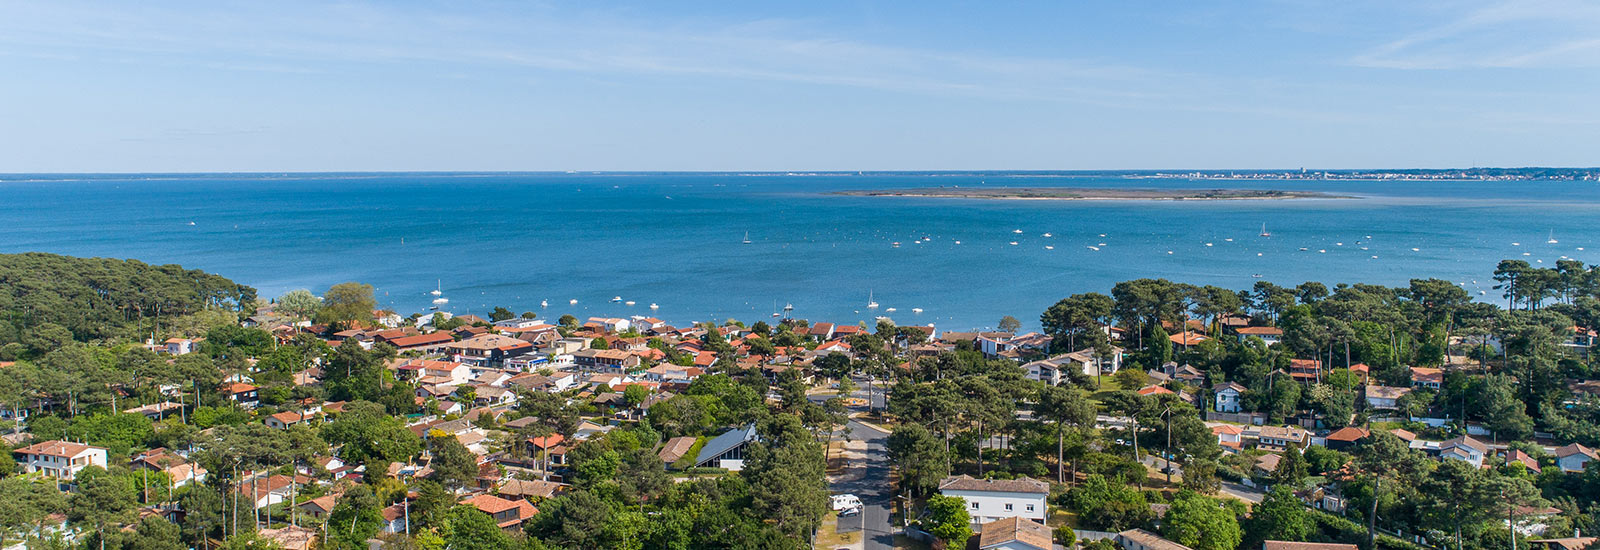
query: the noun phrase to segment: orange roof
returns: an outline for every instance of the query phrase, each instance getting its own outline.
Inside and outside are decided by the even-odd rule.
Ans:
[[[1236,426],[1225,424],[1212,426],[1211,431],[1215,434],[1224,434],[1237,435],[1243,432],[1242,428]]]
[[[1283,334],[1282,330],[1275,327],[1242,327],[1235,330],[1238,334],[1249,335],[1281,335]]]
[[[435,332],[433,333],[397,338],[388,341],[388,343],[398,348],[416,347],[444,343],[454,341],[453,337],[447,333],[443,332]]]
[[[37,443],[14,451],[16,453],[63,457],[69,458],[77,456],[88,450],[99,448],[83,444],[58,440]]]
[[[1347,426],[1331,433],[1326,436],[1327,440],[1335,441],[1352,442],[1368,437],[1371,433],[1367,430],[1359,427]]]
[[[1185,331],[1180,333],[1169,336],[1169,340],[1174,344],[1185,345],[1197,344],[1209,340],[1209,337],[1197,332],[1189,331]]]
[[[503,528],[519,524],[537,513],[537,509],[525,500],[518,499],[514,501],[487,494],[479,494],[462,502],[471,505],[492,516],[510,510],[516,509],[518,513],[511,519],[499,522],[499,526]]]
[[[549,448],[560,444],[565,441],[565,437],[560,434],[554,434],[549,436],[528,438],[528,442],[540,448]]]
[[[1138,394],[1147,396],[1161,394],[1174,394],[1174,392],[1164,387],[1157,385],[1149,385],[1137,391]]]
[[[253,391],[259,388],[250,384],[236,382],[228,386],[227,391],[231,394],[235,394]]]

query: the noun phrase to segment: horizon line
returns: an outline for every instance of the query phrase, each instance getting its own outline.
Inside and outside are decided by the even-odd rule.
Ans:
[[[200,175],[391,175],[400,174],[423,175],[626,175],[634,174],[687,175],[806,175],[815,174],[838,175],[913,175],[1012,174],[1065,174],[1223,172],[1259,173],[1300,172],[1438,172],[1532,170],[1593,171],[1600,170],[1600,166],[1530,166],[1510,167],[1481,166],[1477,167],[1423,168],[1315,168],[1307,167],[1285,168],[1163,168],[1109,169],[897,169],[877,170],[830,169],[694,170],[326,170],[182,171],[72,172],[64,171],[0,172],[0,177],[11,176],[121,176],[158,175],[177,176]]]

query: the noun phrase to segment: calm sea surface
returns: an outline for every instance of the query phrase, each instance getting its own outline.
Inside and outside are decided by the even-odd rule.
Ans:
[[[541,317],[652,314],[675,323],[733,317],[753,323],[792,302],[795,317],[853,323],[884,314],[903,324],[931,322],[948,331],[993,326],[1006,313],[1036,326],[1039,312],[1071,292],[1108,291],[1116,281],[1149,276],[1243,289],[1262,279],[1292,286],[1306,280],[1400,284],[1416,276],[1460,281],[1475,295],[1496,299],[1489,276],[1497,260],[1514,257],[1549,266],[1563,256],[1600,263],[1600,184],[1593,182],[1240,182],[1137,179],[1120,176],[1037,177],[995,173],[982,175],[476,174],[69,176],[0,175],[0,251],[130,258],[208,270],[256,287],[266,296],[353,280],[374,284],[380,302],[406,313],[428,308],[437,283],[455,313],[482,313],[497,305],[539,312]],[[942,186],[1257,188],[1327,191],[1358,199],[1234,201],[1013,201],[833,196],[835,190]],[[869,295],[882,305],[876,312],[865,308]],[[1272,237],[1258,237],[1264,223]]]

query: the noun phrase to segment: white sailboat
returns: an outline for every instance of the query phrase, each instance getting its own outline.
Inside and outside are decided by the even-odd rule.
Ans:
[[[441,280],[436,279],[436,290],[429,292],[434,296],[442,296],[442,284]]]
[[[879,307],[879,304],[874,300],[873,295],[871,290],[869,290],[869,301],[866,306],[870,309],[875,309]]]
[[[743,244],[752,244],[753,241],[750,239],[748,231],[746,231],[745,235],[742,241]]]
[[[1548,244],[1558,244],[1559,241],[1553,237],[1553,229],[1550,233],[1549,239],[1547,241]]]
[[[1264,224],[1263,222],[1261,231],[1259,235],[1261,237],[1270,237],[1271,233],[1267,230],[1265,222]]]

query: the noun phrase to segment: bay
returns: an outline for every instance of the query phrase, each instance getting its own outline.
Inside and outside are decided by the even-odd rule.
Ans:
[[[792,302],[796,317],[853,324],[886,315],[901,324],[935,324],[942,330],[986,329],[1008,314],[1035,328],[1040,311],[1072,292],[1107,291],[1117,281],[1150,276],[1245,290],[1260,279],[1290,286],[1305,281],[1403,284],[1411,278],[1436,277],[1458,282],[1480,299],[1500,299],[1489,276],[1498,260],[1514,257],[1547,267],[1562,257],[1599,262],[1600,185],[1595,182],[1519,181],[1231,181],[1139,178],[1129,174],[1053,175],[996,173],[874,175],[515,173],[0,175],[0,251],[115,257],[205,269],[257,287],[266,298],[298,287],[320,292],[335,283],[353,280],[374,284],[380,303],[406,313],[427,309],[436,283],[450,300],[443,310],[482,315],[494,306],[539,313],[541,317],[654,315],[674,324],[732,318],[754,323]],[[1034,187],[1245,188],[1317,191],[1357,198],[1223,201],[1031,201],[830,195],[831,191],[952,186]],[[869,295],[882,307],[867,309]],[[1264,223],[1272,237],[1257,236]]]

